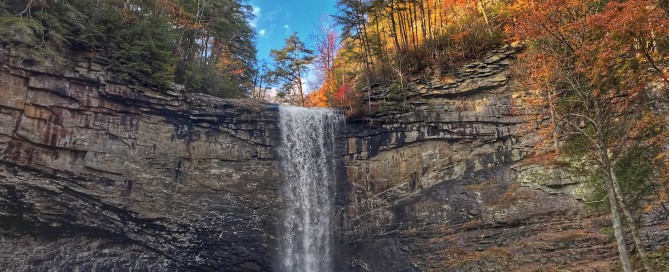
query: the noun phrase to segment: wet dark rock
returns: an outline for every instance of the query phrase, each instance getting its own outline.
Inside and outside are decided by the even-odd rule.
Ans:
[[[83,271],[144,270],[266,271],[271,269],[271,257],[275,248],[279,180],[274,150],[277,139],[277,108],[249,100],[225,100],[197,94],[185,94],[178,88],[153,88],[125,79],[121,82],[115,75],[106,73],[95,61],[81,61],[70,70],[43,61],[36,65],[26,65],[19,53],[2,51],[0,55],[0,225],[3,246],[0,250],[0,266],[14,271],[79,270]]]

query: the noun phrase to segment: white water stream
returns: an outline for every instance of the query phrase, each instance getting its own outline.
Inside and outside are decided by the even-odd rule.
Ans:
[[[284,201],[283,213],[281,217],[282,224],[279,235],[279,248],[280,270],[288,272],[325,272],[332,271],[333,254],[332,243],[332,219],[334,215],[335,151],[335,132],[339,124],[343,119],[341,115],[332,110],[324,109],[309,109],[291,106],[279,106],[280,120],[281,143],[278,149],[284,184],[281,194]]]

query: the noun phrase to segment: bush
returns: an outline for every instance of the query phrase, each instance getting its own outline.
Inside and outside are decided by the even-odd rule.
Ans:
[[[246,94],[241,81],[229,75],[224,74],[220,72],[214,67],[208,65],[204,65],[194,62],[189,62],[180,65],[179,68],[183,70],[183,77],[180,82],[184,84],[187,89],[195,92],[199,92],[221,97],[230,97],[235,98],[242,97]]]
[[[393,82],[388,88],[387,98],[392,101],[403,101],[404,97],[404,94],[403,89],[400,83],[396,82]]]

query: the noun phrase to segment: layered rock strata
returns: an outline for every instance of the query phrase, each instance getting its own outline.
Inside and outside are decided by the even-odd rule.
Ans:
[[[511,67],[520,48],[508,46],[491,52],[481,60],[469,63],[449,72],[411,80],[398,92],[404,96],[392,101],[386,98],[397,96],[398,90],[391,87],[376,87],[372,93],[372,104],[381,110],[375,115],[349,123],[347,133],[348,149],[344,155],[347,172],[347,205],[340,211],[345,248],[350,250],[347,261],[349,271],[610,271],[616,267],[617,252],[609,234],[605,234],[611,220],[586,211],[584,203],[585,179],[558,174],[559,170],[521,162],[524,157],[533,152],[534,144],[541,139],[525,121],[533,116],[523,116],[523,93],[514,83]],[[657,211],[644,216],[644,236],[650,250],[666,245],[669,228],[666,216]]]
[[[277,139],[277,107],[248,100],[224,100],[201,95],[187,95],[177,88],[149,88],[132,79],[108,72],[103,60],[68,61],[65,65],[43,60],[38,61],[16,52],[0,51],[0,235],[4,243],[0,250],[0,266],[14,271],[79,270],[89,271],[136,270],[162,271],[169,270],[253,271],[270,270],[275,244],[279,180],[274,150]]]
[[[0,267],[13,271],[79,270],[90,271],[131,270],[156,271],[271,271],[277,253],[276,234],[282,201],[278,191],[282,184],[277,162],[278,114],[276,106],[248,100],[226,100],[184,92],[177,87],[149,87],[132,78],[108,71],[104,60],[37,60],[21,53],[0,49],[0,240]],[[540,139],[525,123],[521,99],[510,71],[519,48],[504,47],[448,73],[437,73],[400,84],[404,98],[389,102],[391,87],[376,87],[371,95],[377,114],[348,122],[340,138],[339,180],[336,187],[337,221],[335,271],[608,271],[616,267],[617,251],[606,231],[610,224],[608,217],[593,215],[584,209],[584,180],[522,162]],[[669,225],[661,209],[642,216],[642,237],[652,251],[669,244]]]

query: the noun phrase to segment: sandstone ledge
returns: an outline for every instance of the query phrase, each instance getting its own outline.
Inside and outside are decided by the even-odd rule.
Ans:
[[[250,100],[225,100],[197,94],[185,94],[176,86],[165,88],[148,87],[128,77],[106,71],[106,66],[99,60],[68,60],[66,65],[34,60],[22,53],[0,49],[0,224],[3,247],[0,251],[0,267],[12,267],[13,271],[142,269],[147,270],[212,270],[241,271],[270,270],[272,260],[265,257],[273,254],[277,216],[279,179],[273,151],[277,140],[277,107]]]

